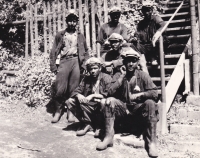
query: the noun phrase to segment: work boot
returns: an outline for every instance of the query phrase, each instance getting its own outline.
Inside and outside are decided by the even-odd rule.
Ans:
[[[95,121],[94,119],[95,125],[95,132],[94,137],[96,138],[100,138],[102,131],[104,128],[104,118],[103,114],[96,114]]]
[[[58,106],[55,108],[57,108],[53,118],[51,122],[52,123],[57,123],[60,119],[62,115],[62,106]]]
[[[157,140],[156,135],[156,130],[157,122],[151,122],[149,123],[148,124],[147,129],[145,133],[144,134],[145,147],[148,153],[149,157],[158,157],[158,153],[156,145]]]
[[[84,128],[85,129],[79,130],[76,132],[76,136],[83,136],[84,135],[89,131],[93,130],[91,126],[92,125],[87,124]]]
[[[70,110],[67,110],[67,119],[69,123],[71,123],[75,122],[75,117]]]
[[[113,145],[114,129],[114,117],[110,117],[112,118],[106,118],[105,121],[106,125],[105,130],[105,136],[103,142],[98,143],[96,149],[97,150],[104,150],[108,148],[106,147],[112,147]]]

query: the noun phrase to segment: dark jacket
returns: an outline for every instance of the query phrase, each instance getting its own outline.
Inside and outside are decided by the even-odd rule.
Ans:
[[[50,70],[53,72],[57,71],[56,60],[58,55],[60,54],[62,46],[63,46],[63,37],[66,31],[67,30],[63,30],[63,31],[58,32],[56,35],[52,49],[50,53]],[[84,64],[87,59],[88,59],[89,55],[87,51],[88,51],[87,44],[86,46],[86,41],[84,35],[79,32],[78,33],[77,39],[78,47],[78,56],[79,60],[80,68],[84,68],[85,70],[85,66]]]
[[[137,86],[139,86],[140,90],[140,92],[144,92],[144,96],[135,102],[136,103],[142,103],[146,100],[149,99],[156,100],[158,96],[157,88],[153,82],[148,74],[140,70],[136,69],[135,72],[134,76],[136,76],[137,82]],[[132,90],[128,89],[128,83],[126,78],[125,76],[121,83],[118,79],[120,77],[121,73],[119,72],[113,76],[113,79],[110,87],[108,93],[109,96],[112,96],[126,103],[130,103],[129,92]],[[136,86],[134,85],[130,87],[134,88]]]
[[[92,79],[90,76],[85,76],[79,85],[74,91],[71,96],[72,97],[76,96],[77,94],[81,94],[85,96],[85,97],[91,94],[92,94],[92,87],[91,83]],[[100,80],[99,87],[99,93],[103,95],[105,97],[107,97],[109,88],[110,86],[110,82],[111,84],[112,79],[110,75],[104,73],[100,73],[99,80]]]

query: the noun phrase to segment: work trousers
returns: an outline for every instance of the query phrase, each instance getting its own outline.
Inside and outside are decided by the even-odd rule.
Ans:
[[[56,76],[55,87],[55,94],[53,97],[54,101],[58,102],[57,103],[56,106],[61,106],[64,101],[68,99],[73,91],[78,87],[80,80],[80,69],[79,64],[78,57],[74,57],[70,58],[64,57],[65,58],[61,58],[59,67],[58,68],[58,72]]]
[[[92,127],[96,127],[97,125],[97,120],[99,124],[99,120],[100,118],[103,122],[103,113],[101,111],[101,107],[100,103],[91,101],[87,103],[82,103],[80,104],[78,100],[73,98],[70,98],[70,101],[68,100],[65,102],[67,107],[79,121],[84,123],[92,125]]]
[[[157,105],[153,100],[149,99],[147,100],[143,103],[137,104],[135,105],[127,104],[118,99],[112,97],[108,100],[110,100],[110,104],[109,105],[105,105],[103,112],[105,116],[105,118],[114,117],[115,117],[116,121],[124,124],[125,125],[121,127],[131,127],[127,130],[130,130],[132,126],[136,127],[137,128],[141,131],[145,130],[147,123],[152,122],[157,122],[159,119],[158,109]]]

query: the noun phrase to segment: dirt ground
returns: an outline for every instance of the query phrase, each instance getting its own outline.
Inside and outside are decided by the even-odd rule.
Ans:
[[[59,123],[55,124],[50,123],[52,117],[51,114],[47,113],[45,107],[32,108],[28,107],[22,102],[9,103],[4,99],[0,99],[0,130],[0,148],[0,158],[95,158],[138,158],[144,158],[148,156],[144,148],[134,148],[130,146],[124,145],[123,143],[115,141],[114,147],[108,149],[104,151],[96,151],[95,146],[101,140],[95,139],[92,135],[88,135],[81,137],[76,137],[75,132],[76,131],[70,130],[70,125],[68,126],[65,115],[64,115]],[[159,146],[159,157],[169,158],[170,157],[190,157],[191,153],[181,153],[167,148],[166,144],[162,140],[162,142]]]

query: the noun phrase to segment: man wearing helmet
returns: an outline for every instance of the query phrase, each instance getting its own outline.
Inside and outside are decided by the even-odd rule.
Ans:
[[[117,73],[113,76],[113,80],[108,92],[108,99],[102,99],[101,102],[102,107],[105,118],[105,136],[102,142],[97,145],[97,150],[103,150],[108,147],[113,145],[114,129],[114,124],[115,118],[125,119],[128,115],[131,120],[131,122],[135,121],[143,134],[145,142],[145,146],[150,157],[157,157],[158,155],[156,145],[156,127],[158,119],[158,111],[157,106],[155,102],[157,98],[158,94],[156,88],[149,75],[142,71],[137,69],[139,61],[140,55],[136,51],[129,47],[123,54],[123,66],[119,69],[122,71]]]
[[[73,10],[69,10],[69,12],[66,17],[67,28],[65,30],[59,31],[56,35],[52,49],[50,53],[50,70],[56,75],[55,88],[55,94],[53,97],[53,101],[56,108],[56,111],[53,118],[51,122],[53,123],[57,123],[62,115],[63,111],[63,104],[65,100],[69,98],[72,92],[78,85],[80,81],[80,72],[83,71],[84,67],[84,61],[87,60],[88,56],[87,47],[84,35],[77,31],[76,27],[78,22],[78,16],[75,10],[71,9]],[[56,61],[56,60],[59,55],[61,56],[59,65],[57,68]],[[73,116],[68,112],[68,121],[74,121],[73,117],[69,117],[69,116]]]
[[[144,17],[144,19],[139,22],[135,36],[136,36],[135,41],[137,49],[138,47],[139,52],[145,55],[147,61],[153,65],[158,65],[158,53],[159,51],[157,43],[153,43],[153,41],[158,35],[159,37],[161,33],[160,32],[165,25],[166,23],[160,16],[154,13],[153,12],[153,1],[149,0],[143,0],[142,5],[141,12],[143,13]]]
[[[123,24],[119,22],[119,19],[121,15],[121,9],[118,7],[114,6],[112,7],[111,7],[108,13],[110,16],[110,20],[109,22],[104,24],[100,27],[100,31],[98,35],[97,42],[97,53],[98,57],[101,56],[109,50],[110,50],[110,48],[109,44],[107,40],[110,36],[113,33],[117,33],[121,35],[124,39],[126,41],[130,40],[129,39],[128,31],[127,27]]]
[[[90,74],[85,76],[79,85],[74,91],[71,96],[71,98],[66,101],[66,105],[68,109],[72,112],[83,125],[82,129],[78,130],[76,134],[77,136],[81,136],[86,134],[88,131],[92,130],[93,127],[96,128],[95,137],[99,137],[99,129],[101,128],[102,120],[103,122],[103,117],[101,111],[100,100],[107,97],[107,93],[112,79],[109,75],[101,72],[102,64],[101,60],[97,58],[93,57],[87,60],[85,64],[86,66],[87,72]]]

